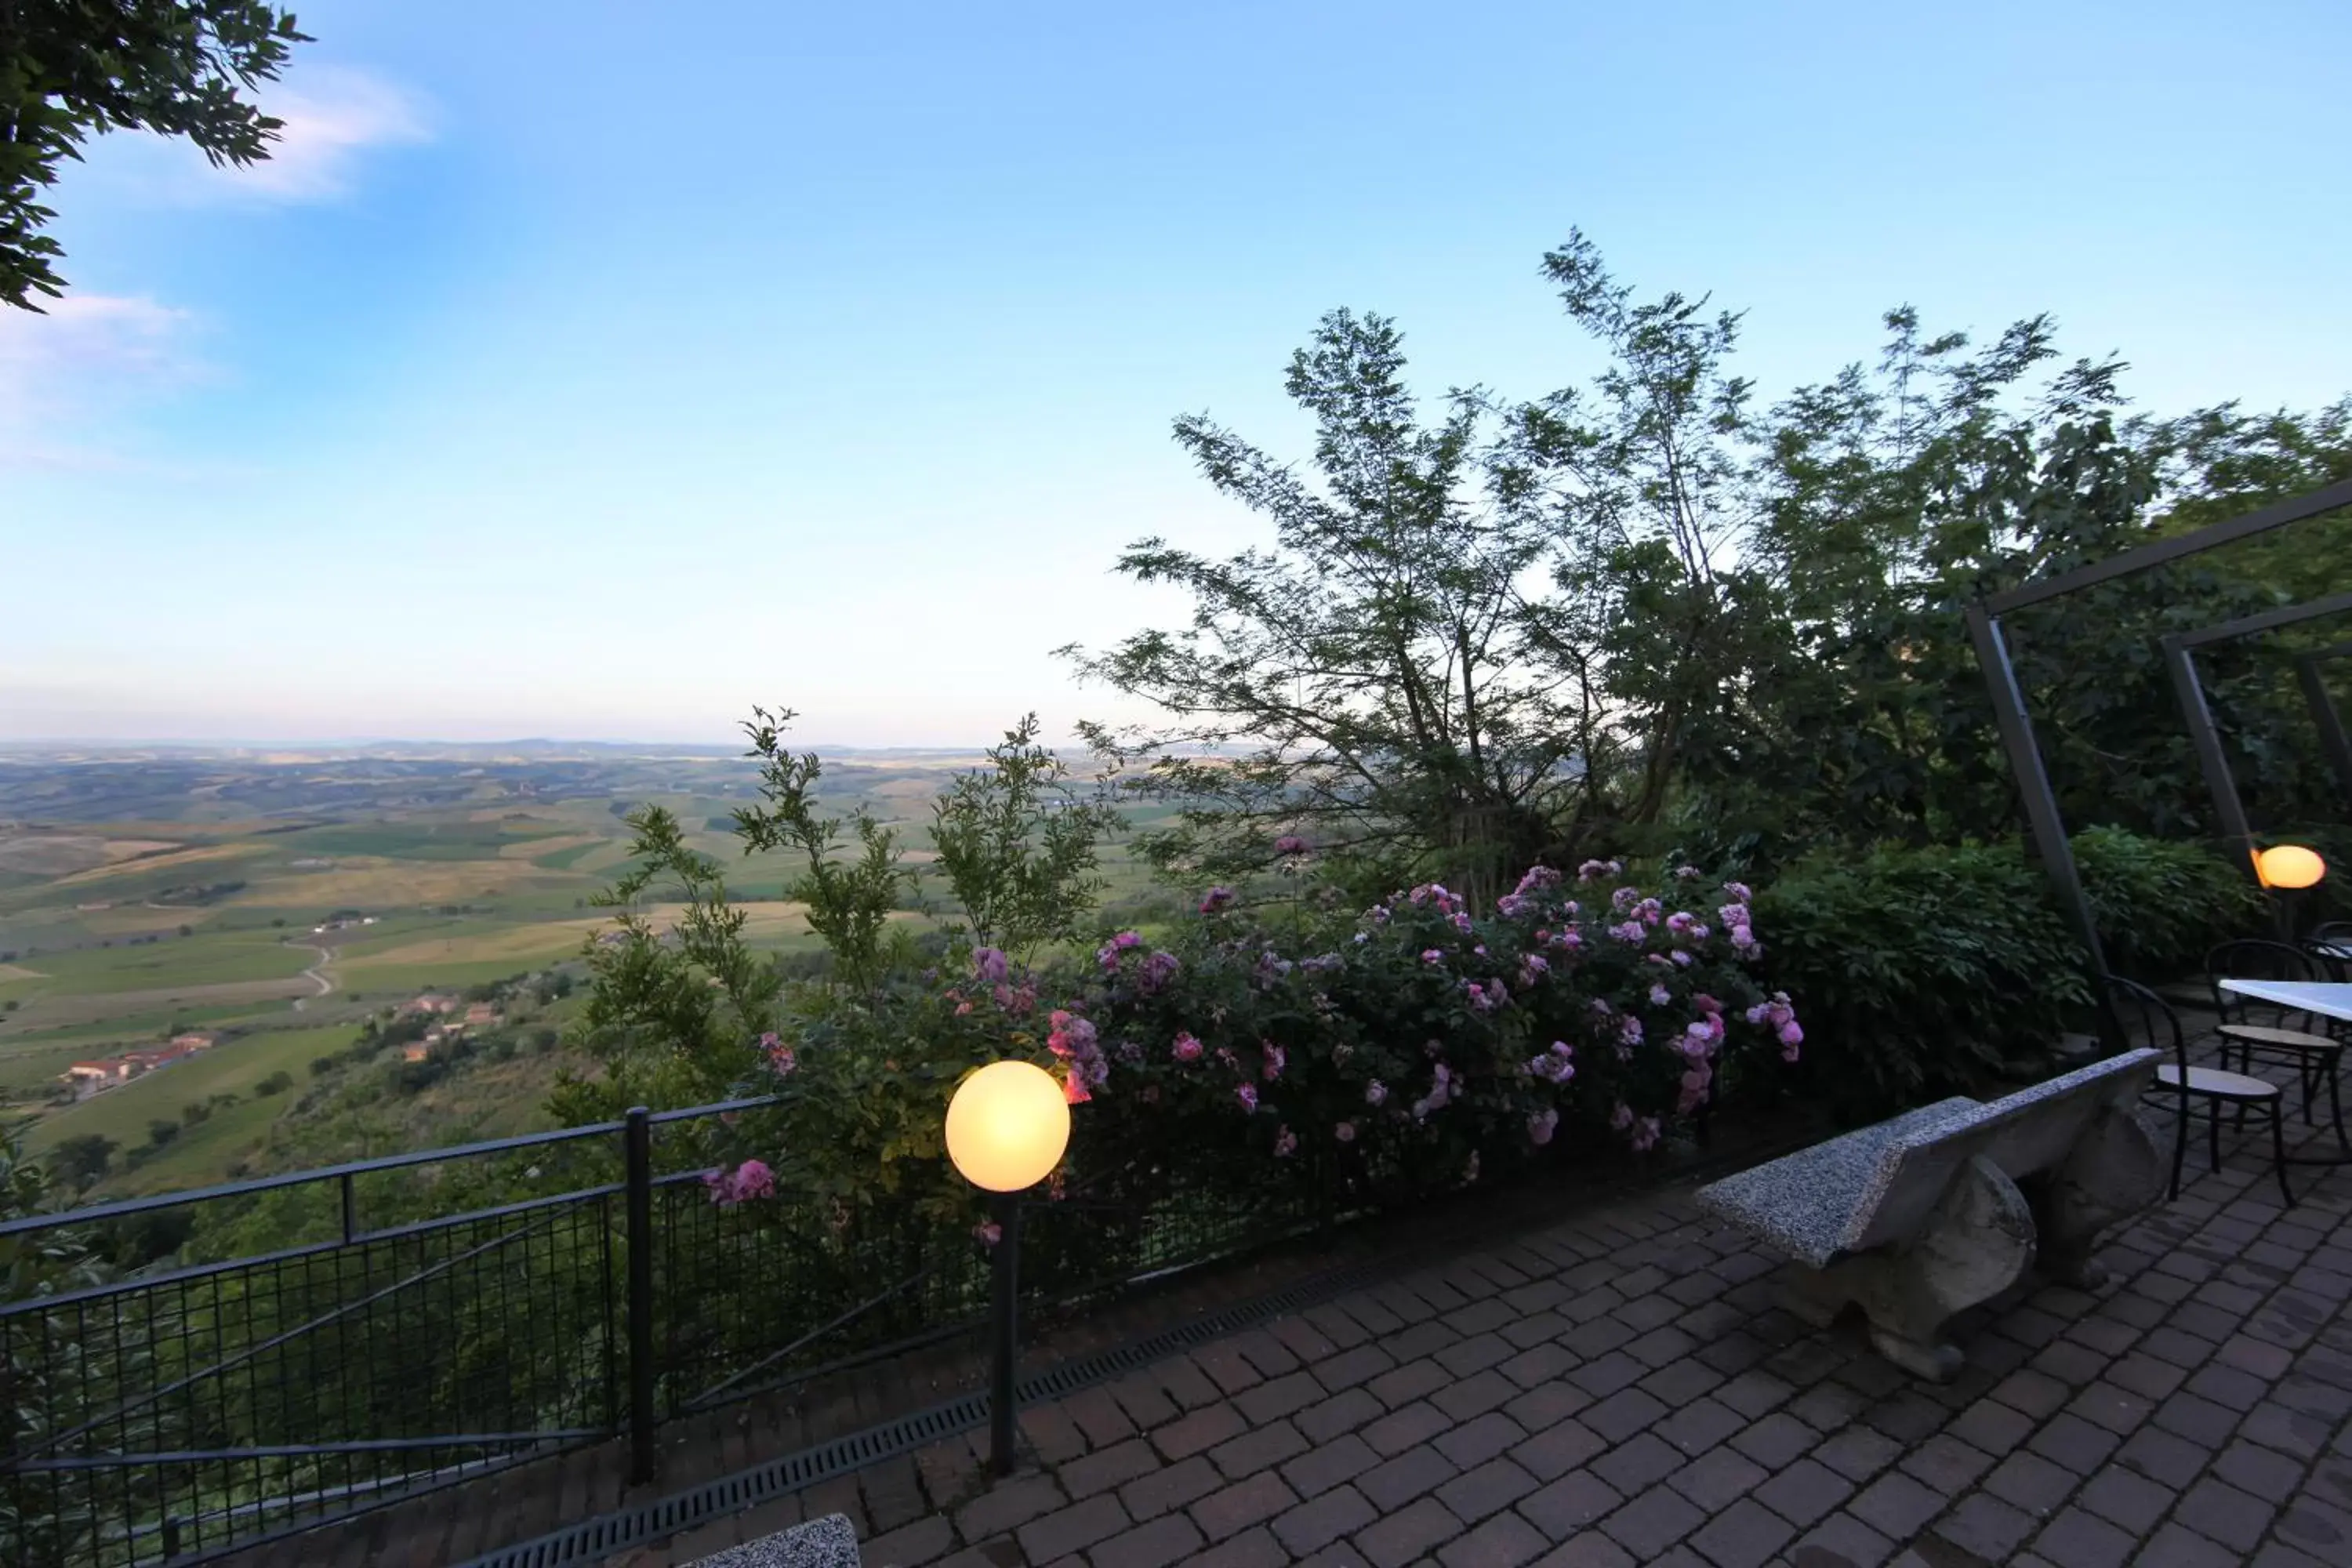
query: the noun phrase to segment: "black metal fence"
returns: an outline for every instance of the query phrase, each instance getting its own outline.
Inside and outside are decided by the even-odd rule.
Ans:
[[[212,1556],[572,1447],[627,1436],[646,1477],[660,1424],[970,1329],[987,1310],[988,1258],[973,1236],[887,1210],[838,1208],[789,1194],[740,1206],[712,1204],[697,1168],[659,1173],[663,1126],[773,1103],[751,1100],[279,1176],[0,1224],[0,1247],[37,1245],[42,1232],[91,1227],[163,1208],[282,1205],[288,1232],[278,1248],[0,1305],[0,1563],[18,1568],[120,1568]],[[1024,1296],[1059,1301],[1234,1250],[1304,1224],[1307,1215],[1161,1195],[1148,1204],[1078,1200],[1038,1205],[1024,1249]],[[549,1165],[592,1179],[562,1192],[370,1229],[364,1221],[368,1184],[396,1173],[416,1181],[471,1163],[545,1181]]]

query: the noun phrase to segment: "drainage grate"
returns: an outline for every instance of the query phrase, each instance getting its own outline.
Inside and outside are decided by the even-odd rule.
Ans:
[[[600,1517],[475,1559],[464,1568],[550,1568],[590,1564],[629,1547],[662,1539],[984,1425],[991,1415],[985,1394],[972,1394],[637,1507]],[[1385,1277],[1394,1266],[1375,1259],[1325,1274],[1245,1302],[1203,1314],[1181,1326],[1097,1353],[1076,1358],[1022,1380],[1019,1392],[1022,1404],[1058,1398],[1284,1313],[1292,1312]]]

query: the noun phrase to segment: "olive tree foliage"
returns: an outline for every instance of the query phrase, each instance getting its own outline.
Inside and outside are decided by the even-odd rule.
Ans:
[[[1406,384],[1402,334],[1388,319],[1333,311],[1290,363],[1286,389],[1316,422],[1313,472],[1306,475],[1202,415],[1179,419],[1174,435],[1214,488],[1270,521],[1273,542],[1220,561],[1150,537],[1124,552],[1117,570],[1138,582],[1181,585],[1195,604],[1188,626],[1138,632],[1104,652],[1063,649],[1085,678],[1153,701],[1168,717],[1157,727],[1082,728],[1131,793],[1174,803],[1173,817],[1139,835],[1139,847],[1162,868],[1222,879],[1272,863],[1277,838],[1297,834],[1321,853],[1397,872],[1432,867],[1467,876],[1528,860],[1580,818],[1600,814],[1615,736],[1599,720],[1594,625],[1583,607],[1553,593],[1543,570],[1552,547],[1540,474],[1521,433],[1481,391],[1454,390],[1426,425]]]
[[[1098,846],[1120,827],[1121,816],[1111,803],[1081,798],[1069,783],[1069,767],[1050,749],[1037,743],[1038,720],[1032,711],[986,752],[987,766],[961,773],[933,803],[934,873],[947,882],[961,912],[960,930],[973,945],[999,947],[1024,960],[1043,944],[1076,938],[1105,884],[1096,873]]]
[[[61,297],[66,283],[51,265],[62,249],[44,229],[56,214],[39,199],[92,133],[143,129],[186,139],[215,164],[248,165],[265,158],[283,122],[260,111],[248,96],[261,81],[276,79],[296,43],[308,41],[290,13],[255,0],[0,0],[0,301],[37,312],[34,296]]]

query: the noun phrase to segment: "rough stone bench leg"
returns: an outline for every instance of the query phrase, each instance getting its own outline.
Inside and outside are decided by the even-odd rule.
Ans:
[[[1883,1356],[1906,1370],[1937,1382],[1950,1381],[1964,1363],[1961,1351],[1945,1338],[1944,1326],[1957,1314],[2003,1291],[2021,1277],[2035,1257],[2032,1209],[2015,1183],[1987,1157],[1978,1154],[1953,1176],[1932,1218],[1920,1235],[1906,1244],[1853,1254],[1818,1270],[1798,1268],[1786,1281],[1782,1296],[1790,1311],[1818,1327],[1828,1327],[1850,1306],[1858,1306],[1866,1318],[1872,1342]]]
[[[2106,1269],[2091,1254],[2101,1234],[2154,1205],[2168,1189],[2170,1165],[2169,1144],[2158,1131],[2150,1116],[2137,1105],[2112,1106],[2092,1124],[2062,1163],[2031,1186],[2038,1236],[2037,1268],[2048,1278],[2061,1284],[2094,1290],[2105,1282]]]

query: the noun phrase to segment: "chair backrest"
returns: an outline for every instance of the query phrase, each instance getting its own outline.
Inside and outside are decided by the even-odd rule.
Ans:
[[[2185,1031],[2178,1014],[2165,999],[2142,984],[2119,976],[2109,976],[2105,994],[2110,1016],[2122,1030],[2126,1039],[2170,1054],[2183,1084],[2187,1081],[2189,1062]]]
[[[2316,936],[2306,939],[2302,945],[2304,951],[2326,980],[2340,984],[2352,980],[2352,933],[2339,938],[2332,939]]]
[[[2306,983],[2318,979],[2318,965],[2311,954],[2287,942],[2263,939],[2239,939],[2218,945],[2206,956],[2205,973],[2218,1011],[2224,1022],[2278,1024],[2291,1016],[2301,1020],[2305,1016],[2291,1009],[2224,991],[2218,983],[2224,977]]]

